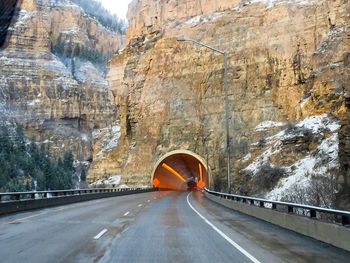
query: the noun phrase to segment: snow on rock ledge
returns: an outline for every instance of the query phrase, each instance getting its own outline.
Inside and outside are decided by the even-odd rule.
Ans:
[[[99,149],[100,148],[99,152],[97,153],[97,157],[101,157],[105,155],[107,153],[112,151],[118,145],[119,139],[121,135],[121,129],[119,123],[115,123],[115,124],[103,129],[94,130],[92,133],[93,139],[95,140],[99,139],[101,142]]]
[[[120,184],[121,178],[121,176],[120,175],[117,175],[113,176],[109,176],[111,177],[101,179],[89,185],[92,187],[100,186],[105,185],[112,185],[116,186]]]
[[[305,130],[311,137],[311,141],[318,137],[317,146],[312,150],[305,150],[300,153],[303,156],[291,165],[285,166],[278,166],[286,171],[286,175],[278,181],[277,185],[272,190],[265,192],[264,197],[268,199],[280,200],[289,195],[295,188],[302,189],[309,187],[314,177],[322,178],[334,176],[332,171],[337,170],[339,166],[338,153],[339,142],[338,133],[340,126],[339,121],[331,115],[323,114],[322,115],[312,116],[292,125],[284,124],[279,122],[267,121],[261,123],[256,127],[256,131],[266,130],[270,128],[286,126],[286,128],[274,135],[264,139],[264,147],[263,152],[254,158],[249,152],[249,158],[242,159],[243,162],[252,159],[253,161],[245,168],[241,170],[245,174],[249,173],[254,177],[259,176],[262,167],[268,165],[272,167],[278,167],[271,164],[271,156],[279,156],[282,151],[286,148],[285,142],[295,140],[297,145],[302,143],[297,140],[305,135]],[[258,143],[253,143],[252,146],[258,147]]]

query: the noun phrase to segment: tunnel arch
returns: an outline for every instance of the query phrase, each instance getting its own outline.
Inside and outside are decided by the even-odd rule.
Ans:
[[[170,190],[185,191],[189,188],[199,188],[208,187],[209,181],[208,167],[206,161],[199,155],[191,151],[187,150],[176,150],[167,153],[160,158],[159,159],[154,166],[151,176],[151,181],[152,185],[162,189]]]

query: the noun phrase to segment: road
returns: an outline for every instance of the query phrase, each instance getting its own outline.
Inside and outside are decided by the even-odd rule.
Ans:
[[[259,220],[228,209],[218,205],[205,198],[202,193],[155,192],[109,198],[11,215],[0,217],[0,262],[143,262],[288,262],[350,262],[350,253]]]

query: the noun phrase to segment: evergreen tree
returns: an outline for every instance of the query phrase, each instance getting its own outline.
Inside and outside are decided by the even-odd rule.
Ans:
[[[34,188],[34,181],[37,181],[37,190],[58,190],[69,189],[73,187],[72,178],[75,172],[73,165],[73,156],[71,152],[67,152],[64,156],[63,160],[56,161],[48,156],[48,148],[43,145],[39,148],[34,140],[26,147],[24,132],[22,126],[11,124],[0,124],[0,162],[2,166],[0,170],[0,192],[17,191],[28,191]]]

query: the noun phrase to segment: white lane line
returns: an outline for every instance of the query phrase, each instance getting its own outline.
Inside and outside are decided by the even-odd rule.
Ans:
[[[129,215],[131,213],[129,211],[127,212],[123,215],[124,217]]]
[[[214,225],[207,219],[194,208],[189,201],[189,197],[191,193],[190,192],[187,196],[187,202],[191,209],[202,219],[212,228],[228,242],[243,254],[253,262],[256,263],[262,263],[254,257],[235,242],[231,239]]]
[[[139,204],[138,207],[142,207],[142,204]]]
[[[147,200],[148,204],[151,200]]]
[[[100,233],[93,238],[96,240],[97,240],[103,236],[103,235],[109,230],[105,229],[104,230],[103,229]]]

